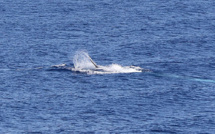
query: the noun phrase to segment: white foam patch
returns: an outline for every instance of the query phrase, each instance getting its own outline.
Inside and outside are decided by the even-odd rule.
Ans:
[[[72,71],[75,71],[90,74],[105,74],[122,73],[127,73],[142,72],[142,68],[135,66],[122,66],[117,64],[113,64],[105,66],[97,65],[99,67],[95,67],[95,66],[92,60],[88,54],[88,53],[82,51],[78,51],[80,52],[77,52],[73,59],[74,67],[73,69],[72,67]]]

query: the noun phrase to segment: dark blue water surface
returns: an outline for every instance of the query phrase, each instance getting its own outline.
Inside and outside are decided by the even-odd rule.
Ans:
[[[61,134],[74,133],[137,133],[152,134],[156,133],[211,134],[215,132],[215,0],[109,0],[36,0],[0,0],[0,133],[24,133],[28,134],[35,133],[57,133]],[[124,66],[133,65],[152,70],[149,72],[121,74],[113,74],[91,75],[64,70],[49,70],[52,65],[64,63],[73,66],[72,58],[77,50],[86,50],[99,65],[106,65],[114,63]]]

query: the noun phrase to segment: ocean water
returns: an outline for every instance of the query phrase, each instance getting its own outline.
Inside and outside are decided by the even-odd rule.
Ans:
[[[215,2],[211,0],[152,0],[72,0],[40,0],[36,1],[30,0],[0,0],[0,133],[5,134],[44,134],[48,133],[65,134],[77,133],[86,134],[130,133],[151,134],[167,133],[192,134],[213,134],[215,130],[215,33]],[[110,73],[91,73],[96,69],[86,68],[92,72],[82,70],[87,65],[81,59],[74,63],[74,59],[79,51],[85,51],[97,65],[108,68]],[[131,67],[142,69],[142,71],[124,71]],[[78,71],[74,69],[78,63],[81,67]],[[94,68],[92,62],[88,59],[89,64]],[[105,72],[103,70],[96,71]]]

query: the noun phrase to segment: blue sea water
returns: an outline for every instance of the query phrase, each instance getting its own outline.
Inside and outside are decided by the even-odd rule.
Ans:
[[[215,2],[211,0],[117,0],[43,0],[35,1],[31,0],[0,0],[0,133],[12,134],[16,133],[33,134],[55,133],[60,134],[83,133],[128,133],[155,134],[160,133],[203,134],[211,134],[215,132],[215,33]],[[73,67],[73,58],[77,50],[86,50],[96,63],[100,65],[109,65],[113,63],[123,66],[132,65],[151,70],[133,73],[97,74],[78,73],[70,70],[53,70],[49,68],[54,65],[65,63]]]

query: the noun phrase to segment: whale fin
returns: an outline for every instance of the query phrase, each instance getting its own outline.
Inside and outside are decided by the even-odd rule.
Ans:
[[[95,67],[96,68],[100,68],[98,66],[92,59],[89,55],[87,55],[90,60]]]

